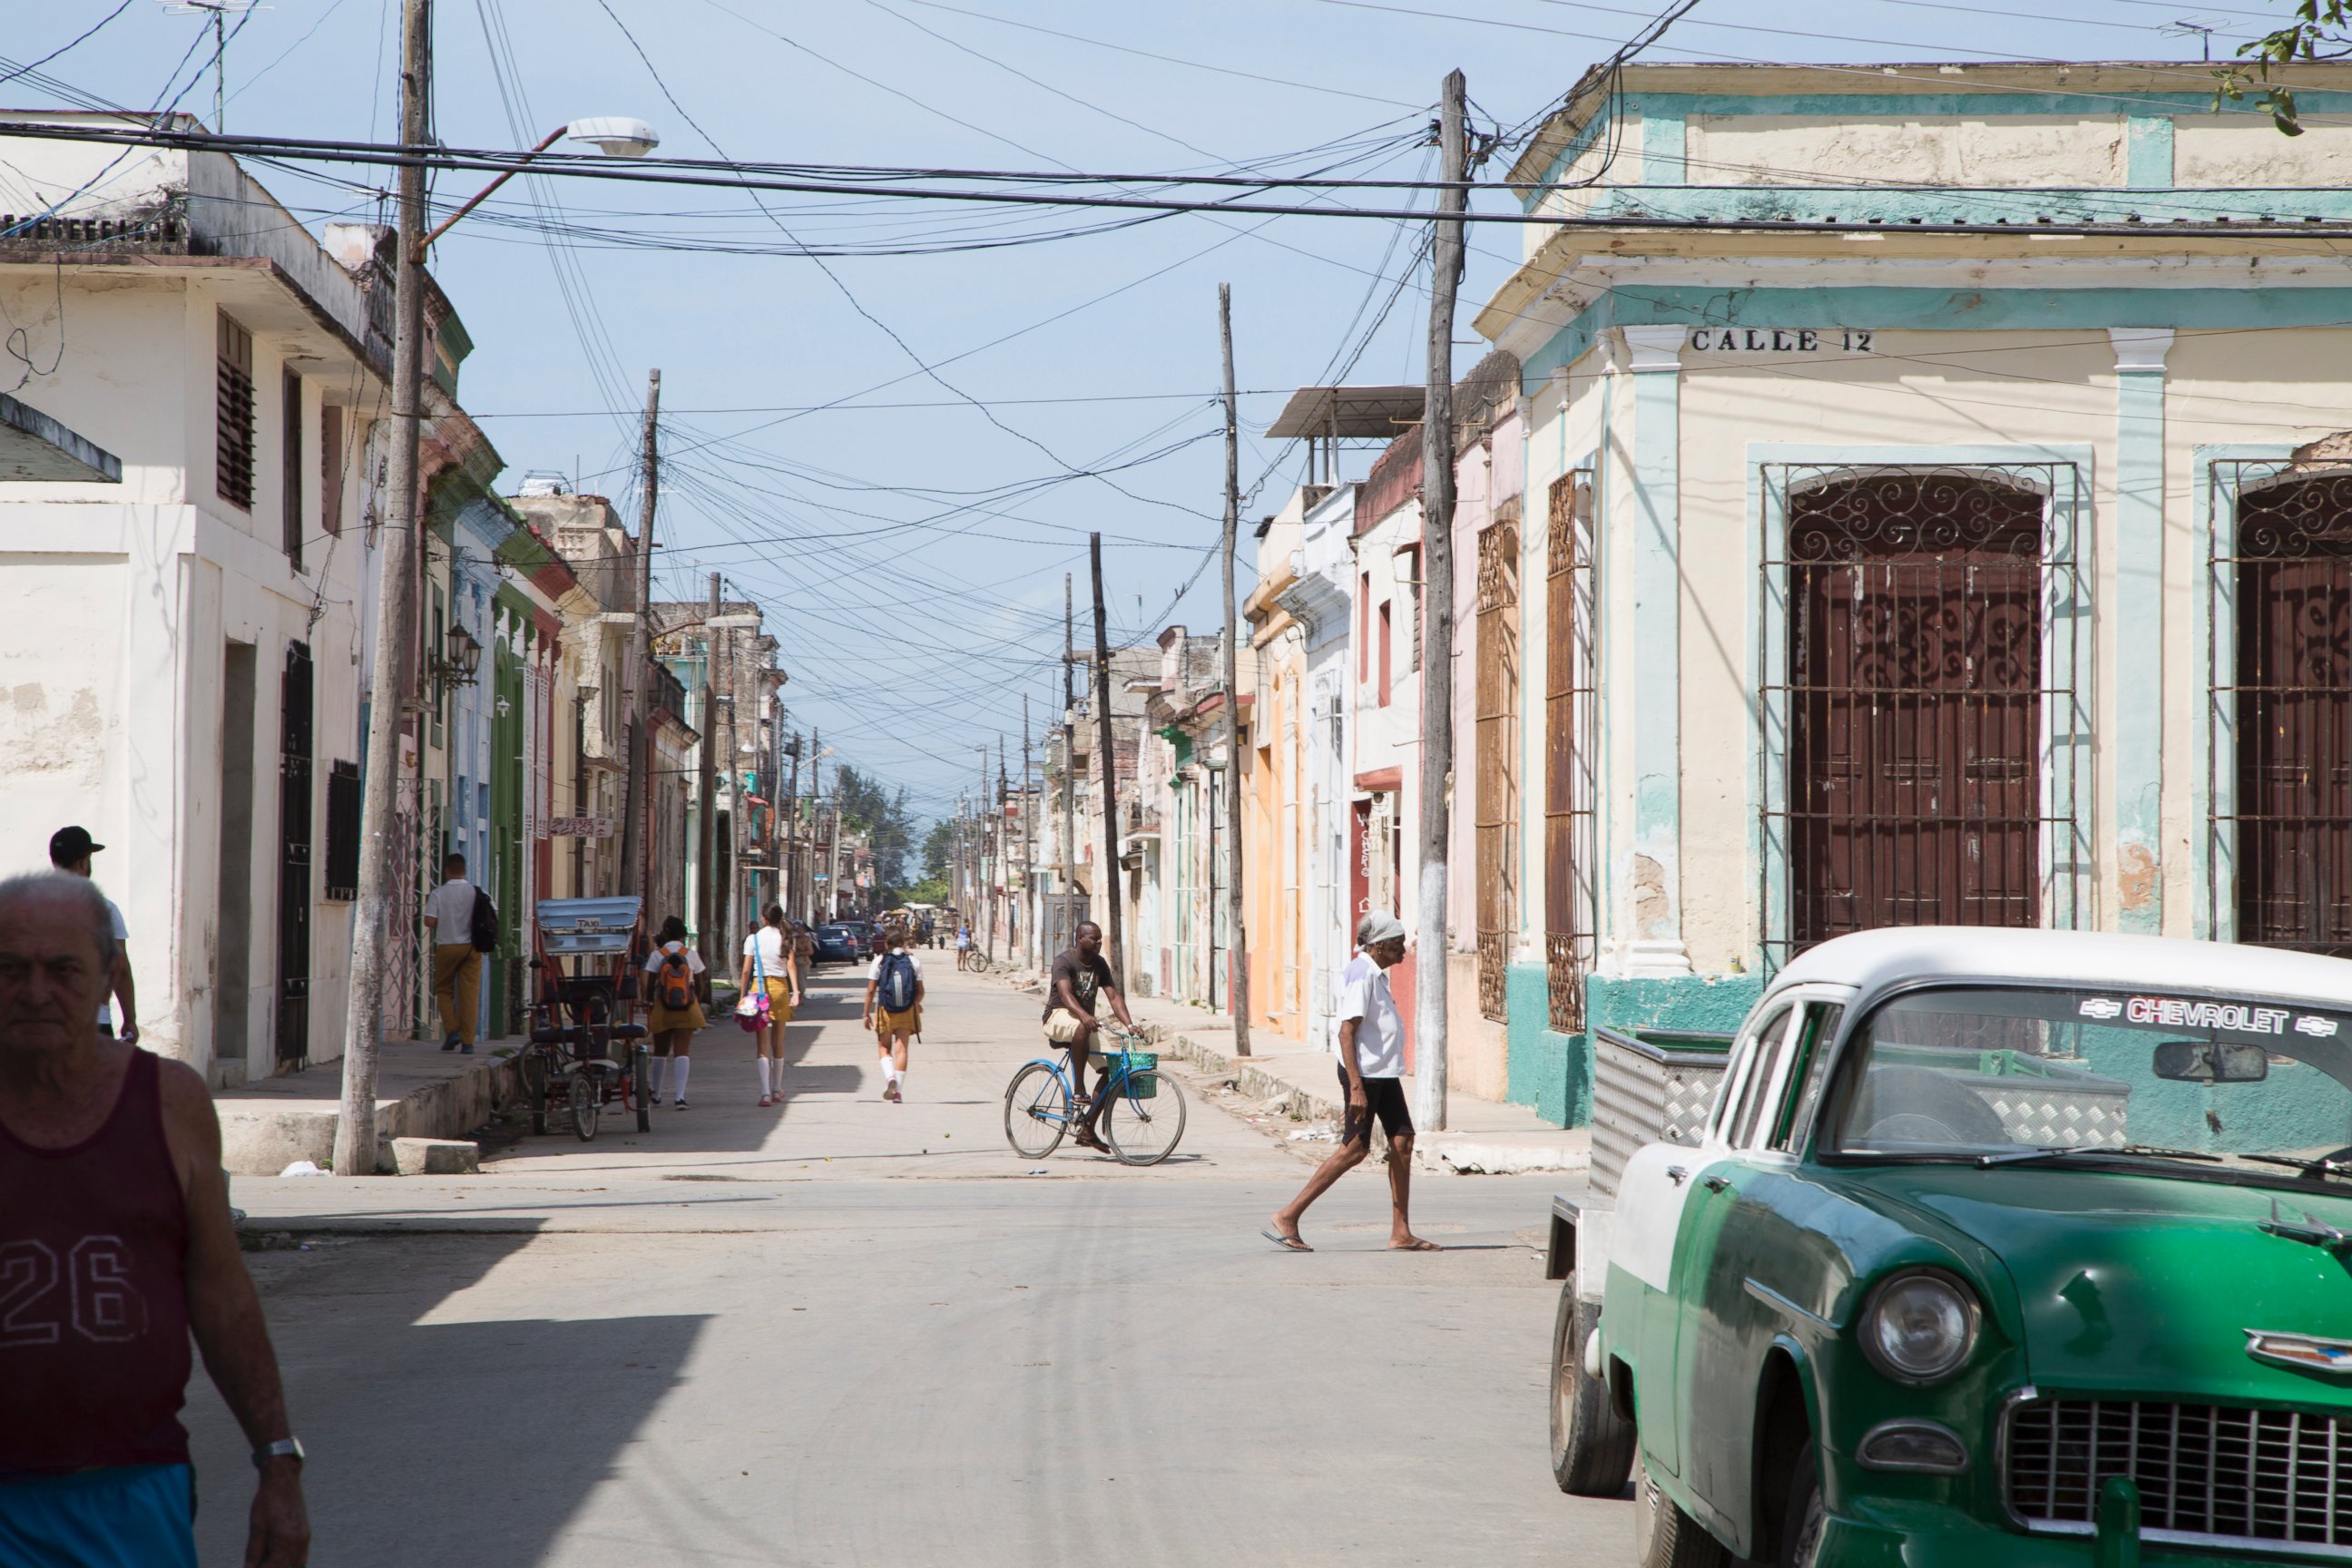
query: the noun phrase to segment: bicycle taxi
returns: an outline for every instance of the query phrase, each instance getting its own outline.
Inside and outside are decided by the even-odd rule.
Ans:
[[[593,1140],[604,1106],[617,1103],[622,1115],[634,1112],[637,1131],[650,1131],[649,1060],[646,1026],[626,1019],[640,988],[631,960],[646,949],[638,899],[631,897],[540,900],[532,968],[537,980],[532,1027],[520,1066],[534,1134],[546,1133],[551,1114],[568,1117],[580,1141]]]

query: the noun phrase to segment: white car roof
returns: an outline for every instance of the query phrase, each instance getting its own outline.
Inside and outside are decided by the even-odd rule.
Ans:
[[[2352,962],[2288,950],[2173,938],[2058,931],[1930,926],[1885,929],[1843,936],[1808,950],[1779,972],[1771,990],[1810,982],[1852,985],[1866,996],[1895,984],[1939,978],[2011,979],[2021,983],[2167,993],[2185,990],[2238,995],[2291,997],[2323,1005],[2352,1009]]]

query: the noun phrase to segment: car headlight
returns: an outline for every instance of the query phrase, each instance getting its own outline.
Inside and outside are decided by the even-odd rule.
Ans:
[[[1974,1296],[1956,1279],[1938,1272],[1917,1271],[1893,1276],[1874,1291],[1861,1321],[1862,1349],[1878,1371],[1898,1381],[1916,1384],[1934,1383],[1955,1373],[1967,1360],[1976,1339],[1979,1314]]]

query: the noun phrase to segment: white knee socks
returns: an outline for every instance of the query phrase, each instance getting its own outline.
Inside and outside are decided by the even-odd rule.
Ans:
[[[772,1093],[772,1058],[763,1056],[757,1058],[758,1073],[762,1097],[769,1097]]]
[[[675,1094],[677,1100],[683,1101],[686,1098],[688,1075],[690,1068],[690,1058],[679,1056],[674,1058],[676,1070]]]
[[[652,1057],[649,1061],[649,1095],[651,1100],[658,1100],[662,1095],[669,1058],[666,1057]]]

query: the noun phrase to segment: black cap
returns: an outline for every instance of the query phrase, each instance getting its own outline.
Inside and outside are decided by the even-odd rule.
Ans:
[[[105,847],[92,839],[87,829],[78,825],[60,828],[52,837],[48,847],[53,866],[69,866]]]

